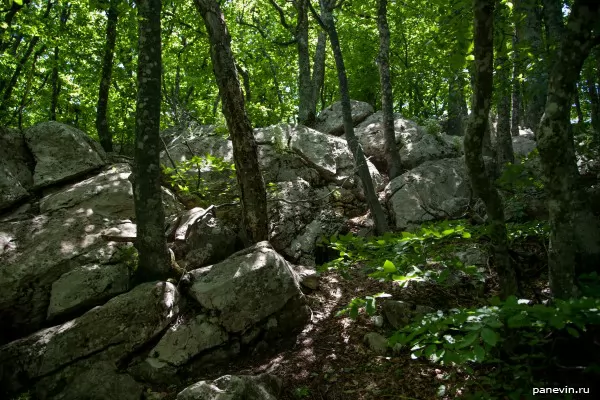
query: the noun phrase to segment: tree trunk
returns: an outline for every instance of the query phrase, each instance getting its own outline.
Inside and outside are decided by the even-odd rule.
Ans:
[[[0,92],[3,88],[4,91],[0,105],[0,114],[4,112],[8,109],[9,103],[14,89],[22,72],[34,49],[39,40],[39,36],[34,36],[31,40],[27,49],[24,55],[22,56],[13,73],[10,80],[5,87],[0,87]]]
[[[101,144],[106,152],[113,152],[112,134],[110,132],[107,118],[109,94],[112,72],[115,46],[116,42],[118,17],[117,0],[110,0],[109,8],[106,13],[107,17],[106,34],[106,41],[102,65],[97,106],[96,123],[96,127]]]
[[[548,257],[550,286],[555,298],[567,299],[574,295],[574,265],[589,266],[597,269],[600,259],[600,230],[597,219],[593,216],[580,188],[570,121],[571,102],[583,64],[592,47],[592,31],[596,22],[600,17],[600,5],[594,0],[576,0],[572,8],[550,79],[544,116],[539,126],[538,144],[546,190],[548,197],[549,220],[551,229],[549,253]]]
[[[581,106],[581,104],[579,92],[579,88],[576,87],[575,93],[574,96],[574,100],[577,116],[577,124],[579,127],[583,126],[584,121],[584,117],[583,112]]]
[[[390,33],[387,18],[387,0],[379,0],[378,5],[378,13],[377,17],[380,43],[380,48],[378,60],[380,77],[383,119],[384,150],[388,174],[390,181],[402,173],[401,160],[395,138],[393,103],[393,96],[389,60],[390,38]]]
[[[521,117],[521,84],[519,78],[521,73],[520,62],[521,64],[520,55],[520,39],[517,27],[515,25],[513,40],[513,60],[512,83],[511,131],[511,135],[515,137],[520,135],[519,128]],[[516,0],[517,3],[520,0]]]
[[[297,12],[297,18],[296,33],[295,37],[297,46],[298,58],[298,70],[299,106],[298,123],[304,125],[310,126],[314,125],[315,119],[315,110],[310,108],[313,93],[310,64],[309,37],[309,25],[307,0],[297,0],[295,4]]]
[[[544,25],[546,29],[546,42],[548,66],[548,72],[550,73],[554,63],[562,35],[564,26],[562,9],[563,1],[561,0],[542,0],[543,8]]]
[[[317,103],[324,84],[327,37],[326,32],[320,30],[318,37],[313,62],[312,85],[312,95],[309,109],[314,111],[315,116],[316,121],[316,115]],[[311,125],[306,125],[311,127]]]
[[[508,49],[504,33],[507,26],[508,11],[506,6],[500,5],[497,11],[497,19],[499,22],[499,29],[495,30],[501,34],[495,37],[497,43],[496,48],[497,55],[496,82],[494,86],[498,88],[497,99],[498,120],[496,131],[496,162],[499,170],[508,163],[514,163],[514,154],[512,145],[511,128],[511,97],[510,74],[510,65],[508,55]]]
[[[462,71],[455,71],[455,75],[450,79],[449,84],[448,111],[448,117],[447,134],[455,136],[463,136],[465,132],[465,128],[464,123],[467,115],[466,110],[466,101],[463,88],[464,84],[464,81],[462,77]]]
[[[546,101],[547,83],[547,69],[541,33],[542,29],[542,25],[541,10],[537,0],[520,0],[522,6],[521,10],[524,15],[524,22],[522,26],[522,33],[521,38],[524,43],[529,46],[530,51],[534,58],[529,61],[533,64],[530,71],[527,73],[526,90],[527,101],[525,113],[525,124],[536,133],[541,118],[544,111],[544,106]]]
[[[338,36],[332,13],[332,5],[330,0],[320,0],[321,14],[324,26],[329,36],[331,46],[336,64],[337,69],[342,107],[345,134],[348,145],[354,157],[355,163],[358,170],[358,174],[362,182],[365,194],[374,222],[376,235],[381,235],[388,230],[387,220],[375,191],[365,156],[357,138],[354,133],[348,84],[345,67]]]
[[[234,58],[230,46],[231,38],[227,29],[224,17],[219,5],[216,0],[194,0],[196,7],[204,20],[211,45],[211,55],[214,71],[223,105],[223,111],[232,140],[237,179],[241,194],[241,198],[244,215],[245,228],[250,242],[254,243],[268,239],[268,227],[266,191],[258,160],[257,148],[251,124],[245,109],[244,100],[238,77],[236,71]]]
[[[161,53],[161,0],[138,0],[136,4],[138,11],[139,36],[137,81],[138,89],[136,111],[136,143],[134,155],[133,184],[137,231],[136,247],[138,251],[138,267],[136,273],[136,280],[141,281],[163,280],[170,275],[170,257],[164,232],[165,217],[162,201],[162,193],[160,181],[160,165],[159,156],[161,149],[160,135],[161,79],[162,60]]]
[[[51,83],[52,85],[52,90],[50,112],[50,120],[56,121],[56,110],[58,106],[58,102],[61,88],[61,84],[59,72],[60,55],[60,48],[57,46],[55,46],[54,51],[54,58],[53,62]],[[68,19],[70,15],[70,11],[71,5],[68,3],[63,6],[60,18],[60,22],[59,35],[62,35]]]
[[[493,13],[495,0],[473,0],[474,15],[475,67],[474,75],[475,79],[473,109],[469,121],[464,143],[466,163],[474,193],[482,199],[485,205],[490,225],[490,235],[494,256],[495,265],[497,269],[500,281],[501,298],[505,298],[517,293],[517,279],[508,252],[508,244],[502,200],[487,175],[482,154],[483,138],[489,118],[493,87]]]

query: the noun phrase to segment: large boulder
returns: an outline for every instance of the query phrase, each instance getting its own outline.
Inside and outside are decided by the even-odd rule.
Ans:
[[[315,125],[315,130],[331,135],[339,136],[344,135],[343,115],[341,102],[336,102],[321,111],[317,117]],[[354,125],[357,125],[374,112],[373,108],[370,104],[363,102],[351,100],[352,119]]]
[[[426,161],[457,157],[461,155],[460,139],[454,138],[443,133],[436,135],[428,134],[425,129],[410,120],[403,118],[401,114],[395,113],[394,118],[394,127],[396,144],[398,145],[403,167],[409,170],[416,167]],[[370,116],[357,126],[355,131],[365,153],[380,172],[387,172],[387,164],[384,152],[385,144],[383,132],[383,113],[379,111]]]
[[[42,187],[73,179],[100,168],[106,164],[106,155],[100,145],[83,132],[71,126],[53,121],[38,124],[25,130],[24,135],[28,147],[35,158],[34,187]]]
[[[213,381],[200,381],[188,387],[177,395],[177,400],[278,400],[282,387],[282,383],[280,379],[274,376],[267,374],[262,374],[257,376],[245,376],[225,375]]]
[[[194,299],[205,309],[217,314],[220,324],[228,332],[239,333],[275,313],[284,307],[288,301],[302,296],[296,276],[287,261],[274,250],[268,242],[262,242],[236,253],[222,262],[211,266],[191,271],[184,277],[188,290],[188,294]],[[293,310],[297,315],[300,310]]]
[[[0,223],[0,284],[4,288],[0,293],[0,324],[12,328],[0,330],[0,343],[28,334],[42,327],[47,319],[92,307],[123,291],[130,272],[123,259],[130,245],[118,238],[110,236],[110,232],[131,224],[130,220],[135,218],[131,184],[128,178],[131,173],[128,164],[118,164],[86,180],[57,189],[40,200],[41,215],[30,218]],[[163,196],[167,214],[175,213],[182,208],[171,193],[165,190]],[[56,281],[53,295],[53,285]]]
[[[354,159],[352,154],[345,139],[339,138],[333,136],[325,135],[315,130],[308,128],[300,128],[295,132],[290,141],[290,148],[295,152],[321,175],[326,180],[341,186],[350,187],[360,185],[357,175]],[[374,185],[377,191],[383,190],[383,179],[377,170],[369,160],[367,163]]]
[[[515,160],[519,160],[525,157],[532,151],[536,148],[536,142],[532,139],[525,135],[520,136],[512,137],[512,143]],[[526,131],[520,131],[524,133]]]
[[[24,138],[21,132],[13,129],[0,127],[0,210],[7,208],[17,203],[29,195],[29,190],[33,185],[33,178],[32,174],[33,166],[33,159],[26,146]]]
[[[126,357],[159,335],[178,315],[179,294],[175,286],[170,283],[158,282],[141,284],[129,292],[113,298],[104,305],[93,309],[78,318],[60,325],[45,329],[22,339],[10,343],[0,348],[0,387],[9,394],[34,385],[36,381],[42,378],[46,380],[45,387],[51,388],[53,384],[47,381],[54,374],[60,377],[56,385],[68,385],[78,377],[70,376],[70,381],[61,373],[62,369],[76,364],[83,365],[101,360],[116,362]]]
[[[470,186],[463,158],[453,158],[426,162],[391,181],[386,188],[386,197],[388,201],[388,207],[395,221],[396,229],[406,229],[430,220],[448,217],[457,217],[464,213],[471,198]]]

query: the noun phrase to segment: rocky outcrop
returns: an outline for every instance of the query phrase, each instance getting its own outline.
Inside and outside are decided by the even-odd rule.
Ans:
[[[139,285],[129,292],[113,298],[104,305],[93,309],[73,320],[38,332],[22,339],[10,343],[0,348],[0,385],[5,391],[15,392],[48,375],[56,373],[69,366],[73,369],[73,363],[86,364],[100,360],[118,361],[158,335],[171,323],[178,314],[179,294],[175,286],[169,283],[160,282]]]
[[[341,102],[336,102],[321,111],[317,117],[315,125],[315,130],[331,135],[340,136],[344,135],[342,107]],[[363,102],[351,100],[352,119],[355,126],[361,122],[375,111],[370,104]]]
[[[29,191],[33,185],[33,159],[27,148],[23,135],[17,130],[0,127],[0,210],[7,208],[17,203],[29,195]]]
[[[453,158],[434,161],[428,161],[391,181],[386,188],[386,197],[388,201],[388,208],[394,220],[397,229],[407,229],[423,222],[438,219],[458,217],[465,212],[471,198],[471,191],[465,165],[463,159]]]
[[[427,161],[448,158],[460,157],[462,152],[459,138],[449,136],[443,133],[436,135],[428,134],[424,128],[396,113],[394,117],[394,126],[396,142],[398,146],[403,168],[409,170],[416,167]],[[385,147],[383,133],[383,113],[379,111],[370,116],[356,127],[355,131],[365,153],[381,173],[387,172],[387,165],[383,151]]]

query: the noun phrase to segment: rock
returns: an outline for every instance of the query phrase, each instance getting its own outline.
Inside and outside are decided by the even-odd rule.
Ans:
[[[403,167],[410,170],[427,161],[445,158],[459,157],[462,152],[460,145],[460,139],[453,138],[445,134],[433,135],[426,133],[425,129],[414,122],[404,118],[397,112],[394,116],[394,124],[395,138],[398,145]],[[377,111],[356,127],[356,133],[365,153],[381,173],[387,173],[387,164],[384,153],[385,143],[383,133],[383,112]]]
[[[80,317],[60,325],[45,329],[29,336],[0,347],[0,387],[11,392],[17,392],[36,379],[58,373],[62,369],[75,363],[86,363],[86,359],[92,360],[100,354],[104,360],[119,360],[136,350],[157,336],[177,317],[179,296],[176,287],[169,283],[160,282],[141,284],[129,292],[118,296],[110,300],[103,306],[94,308]]]
[[[210,267],[190,271],[185,278],[189,285],[188,294],[206,309],[216,311],[219,315],[221,325],[229,332],[241,332],[279,310],[293,297],[302,296],[299,286],[289,265],[286,260],[276,253],[268,242],[262,242],[238,252],[221,262]]]
[[[431,313],[435,312],[436,310],[431,307],[422,305],[417,305],[413,313],[413,318],[418,318]]]
[[[129,242],[133,243],[137,236],[137,225],[128,220],[122,221],[116,226],[103,230],[101,234],[103,239],[108,241],[123,242]]]
[[[185,246],[187,253],[185,260],[187,264],[187,269],[195,269],[207,265],[216,263],[223,260],[235,252],[237,235],[227,226],[215,217],[214,210],[210,210],[199,216],[190,225],[186,232]]]
[[[387,353],[388,343],[387,339],[378,333],[371,332],[364,335],[364,340],[368,345],[371,350],[375,353],[379,355],[384,355]]]
[[[177,227],[174,233],[174,240],[179,241],[185,241],[188,236],[189,227],[194,224],[197,220],[205,215],[209,211],[200,207],[196,207],[189,210],[184,211],[179,218],[179,222]]]
[[[0,325],[12,328],[0,330],[0,344],[12,339],[26,335],[40,328],[46,320],[52,285],[56,281],[64,274],[84,265],[101,265],[113,263],[123,248],[123,244],[105,241],[101,236],[101,232],[114,225],[110,220],[106,220],[87,209],[70,209],[55,210],[52,215],[44,214],[28,219],[0,224],[0,263],[2,270],[0,277]]]
[[[344,132],[342,108],[341,102],[337,102],[322,110],[317,117],[315,125],[315,130],[331,135],[339,136],[344,135]],[[355,126],[361,122],[375,111],[370,104],[363,102],[351,100],[352,119]]]
[[[473,265],[478,266],[483,266],[487,265],[488,255],[486,251],[477,245],[471,245],[468,247],[462,248],[454,254],[458,257],[458,258],[465,266],[469,266]]]
[[[135,212],[133,200],[133,188],[129,178],[132,172],[129,164],[116,164],[88,179],[66,186],[43,197],[40,202],[40,213],[50,213],[59,209],[74,207],[85,210],[89,213],[115,219],[135,220]],[[166,216],[179,212],[182,208],[171,192],[163,187],[163,204]]]
[[[228,335],[218,326],[210,322],[205,315],[198,315],[183,323],[173,326],[165,333],[159,342],[150,352],[150,357],[161,363],[165,363],[175,366],[179,366],[184,364],[197,355],[206,350],[220,345],[224,343],[228,340]]]
[[[372,316],[370,319],[371,323],[376,327],[382,327],[384,323],[384,318],[381,316]]]
[[[444,159],[436,161],[428,161],[414,169],[405,173],[391,181],[386,188],[386,196],[388,200],[388,208],[394,217],[396,229],[406,229],[417,224],[438,218],[455,217],[462,215],[465,211],[471,197],[469,180],[466,173],[466,168],[462,159]]]
[[[359,181],[356,175],[356,170],[353,156],[348,147],[346,140],[341,138],[325,135],[318,131],[307,128],[302,128],[297,130],[290,140],[290,148],[300,156],[305,162],[318,171],[321,176],[328,181],[341,186],[359,186]],[[367,160],[373,183],[377,191],[383,189],[383,179],[375,167]]]
[[[140,400],[144,387],[130,376],[126,374],[116,372],[114,366],[107,362],[98,362],[87,368],[67,385],[61,393],[53,397],[53,400],[106,400],[110,399],[129,400]]]
[[[25,198],[29,196],[29,190],[33,185],[33,178],[32,174],[33,166],[33,159],[26,146],[24,138],[21,132],[13,129],[0,127],[0,210],[10,207]]]
[[[527,136],[517,136],[512,138],[512,142],[513,150],[515,157],[515,162],[525,157],[532,151],[537,147],[535,140],[531,139]]]
[[[396,329],[400,329],[409,324],[412,314],[412,304],[401,301],[395,300],[387,300],[383,302],[383,312],[388,322]]]
[[[42,187],[54,184],[78,177],[102,167],[106,164],[106,155],[98,143],[94,141],[83,132],[71,126],[53,121],[40,123],[25,130],[24,135],[28,147],[35,158],[34,187]]]
[[[257,376],[245,376],[225,375],[213,381],[200,381],[186,388],[177,395],[177,400],[278,400],[282,387],[282,381],[277,377],[267,374],[262,374]]]
[[[313,269],[307,268],[301,265],[290,265],[298,277],[300,284],[312,290],[318,289],[319,283],[319,278],[316,271]]]
[[[115,264],[91,264],[78,267],[64,274],[52,284],[51,294],[46,319],[51,320],[58,316],[72,314],[77,311],[84,310],[103,303],[113,297],[125,292],[129,289],[129,278],[130,272],[127,265],[120,263]]]

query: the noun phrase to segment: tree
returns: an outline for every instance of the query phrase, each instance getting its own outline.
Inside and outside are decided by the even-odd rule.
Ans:
[[[508,55],[508,39],[505,34],[508,17],[508,6],[502,5],[496,8],[497,12],[495,17],[498,22],[495,26],[497,27],[494,37],[496,44],[496,52],[497,54],[495,72],[496,103],[497,107],[498,117],[496,133],[496,159],[499,169],[507,163],[514,163],[514,154],[512,145],[511,128],[511,105],[510,66]]]
[[[548,85],[548,94],[544,115],[539,125],[538,144],[542,167],[544,182],[548,198],[549,219],[551,232],[548,256],[550,287],[555,298],[567,299],[575,295],[575,265],[596,269],[600,264],[600,229],[597,218],[592,215],[587,200],[581,191],[579,175],[577,168],[572,131],[570,127],[570,117],[571,103],[583,64],[593,46],[598,44],[599,40],[598,32],[600,16],[600,4],[594,0],[576,0],[572,7]],[[596,37],[591,33],[596,29]]]
[[[342,106],[343,122],[347,143],[353,155],[360,179],[361,179],[367,202],[370,208],[375,227],[375,233],[381,235],[388,230],[387,220],[376,194],[365,156],[357,138],[354,133],[354,127],[352,119],[351,105],[345,66],[338,36],[332,12],[336,6],[336,2],[332,0],[320,0],[321,15],[323,28],[327,31],[336,64],[339,83],[339,88]],[[315,17],[320,19],[313,8],[313,13]]]
[[[474,74],[474,96],[473,107],[464,141],[466,165],[474,192],[483,200],[489,220],[489,233],[492,243],[494,258],[500,281],[501,296],[505,298],[517,292],[517,282],[515,272],[508,253],[508,242],[504,216],[503,201],[487,175],[482,153],[484,132],[488,123],[493,87],[493,14],[495,0],[473,0],[474,18],[475,65]]]
[[[237,180],[241,195],[245,229],[250,243],[254,243],[268,239],[267,203],[265,186],[258,161],[257,146],[250,121],[245,110],[244,99],[237,74],[236,67],[231,47],[231,40],[220,5],[214,0],[193,0],[205,23],[211,45],[211,57],[213,65],[213,70],[216,78],[223,109],[233,146],[233,151]]]
[[[136,109],[136,143],[134,156],[133,183],[134,200],[137,229],[137,239],[135,245],[138,251],[138,260],[137,279],[142,281],[161,280],[169,276],[170,268],[170,257],[164,232],[165,217],[162,201],[162,193],[160,179],[160,163],[159,158],[161,147],[160,137],[161,77],[162,58],[161,53],[161,0],[138,0],[136,4],[138,11],[139,37],[138,48],[138,91]]]
[[[394,125],[393,98],[389,60],[390,34],[387,19],[387,0],[379,0],[377,20],[380,40],[380,51],[378,59],[381,89],[383,120],[383,132],[385,147],[384,149],[389,179],[391,180],[400,175],[402,171],[400,155],[396,143]]]
[[[110,131],[107,119],[109,90],[110,86],[112,73],[114,53],[117,35],[118,9],[117,0],[109,0],[108,8],[106,12],[107,17],[106,32],[106,42],[104,52],[99,88],[96,119],[96,127],[101,144],[106,152],[113,152],[112,135]]]

